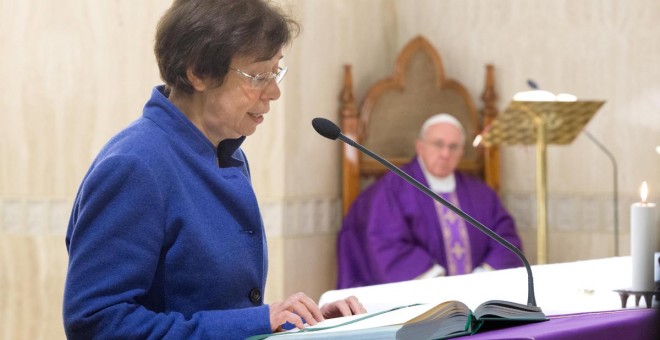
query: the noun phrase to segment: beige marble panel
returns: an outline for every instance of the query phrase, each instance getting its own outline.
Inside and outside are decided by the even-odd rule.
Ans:
[[[283,285],[284,289],[283,293],[287,296],[299,291],[304,292],[317,302],[323,292],[335,288],[336,276],[336,234],[317,234],[313,235],[291,236],[286,238],[284,250],[285,275]]]
[[[317,302],[322,293],[335,288],[336,276],[336,253],[335,249],[336,239],[336,234],[326,234],[291,236],[279,236],[269,237],[269,270],[266,288],[265,302],[270,303],[283,300],[294,293],[303,292]]]
[[[138,116],[152,86],[159,82],[152,51],[153,34],[156,21],[169,2],[156,0],[142,1],[28,1],[9,0],[1,3],[0,56],[0,89],[1,118],[0,131],[0,339],[63,339],[61,305],[67,258],[64,242],[64,232],[74,194],[92,158],[109,137]]]
[[[0,339],[65,339],[61,319],[61,305],[67,257],[62,236],[44,235],[18,235],[0,231]]]
[[[4,1],[0,19],[3,24],[0,49],[3,61],[0,65],[0,72],[4,75],[0,80],[3,124],[0,125],[0,150],[3,160],[0,164],[0,186],[2,195],[70,195],[74,193],[91,159],[108,137],[139,115],[150,87],[158,81],[152,50],[153,32],[157,18],[167,4],[161,1],[66,1],[39,1]]]
[[[623,2],[615,0],[559,1],[533,0],[529,1],[429,0],[415,1],[413,7],[409,1],[399,0],[397,4],[400,26],[399,39],[405,40],[417,34],[424,34],[439,48],[450,76],[464,80],[470,93],[477,94],[482,88],[481,65],[492,62],[495,66],[500,109],[504,108],[514,93],[527,89],[525,80],[532,79],[548,91],[573,93],[580,98],[607,100],[605,105],[586,127],[619,159],[620,191],[625,194],[634,194],[642,180],[648,180],[650,186],[660,190],[660,159],[653,149],[660,143],[660,89],[657,80],[660,76],[660,30],[660,2],[652,0],[634,0]],[[548,151],[548,190],[561,192],[604,193],[611,190],[611,167],[605,155],[583,135],[570,145],[550,147]],[[503,149],[502,190],[534,191],[534,147],[514,146]]]
[[[265,303],[271,303],[277,301],[281,301],[286,297],[283,284],[286,274],[286,262],[285,255],[286,238],[281,235],[268,237],[268,253],[269,259],[267,280],[264,298]]]
[[[548,238],[548,263],[557,263],[600,258],[610,257],[614,256],[614,235],[610,233],[596,232],[586,232],[582,231],[570,232],[550,230]],[[524,253],[529,262],[534,265],[537,261],[537,238],[535,230],[521,230],[520,234],[523,244]],[[619,235],[620,251],[622,256],[630,254],[630,248],[629,233]]]
[[[300,199],[330,195],[339,196],[338,150],[339,145],[320,136],[311,128],[311,120],[315,117],[325,117],[338,122],[339,89],[341,85],[343,64],[352,62],[364,64],[377,65],[383,72],[390,69],[398,49],[394,37],[395,29],[393,0],[327,1],[282,0],[283,7],[302,24],[302,32],[285,52],[284,62],[290,69],[281,87],[282,95],[256,133],[248,139],[245,149],[253,169],[253,179],[256,193],[267,202],[276,202],[285,197]],[[366,79],[359,79],[360,83],[377,79],[375,74]]]

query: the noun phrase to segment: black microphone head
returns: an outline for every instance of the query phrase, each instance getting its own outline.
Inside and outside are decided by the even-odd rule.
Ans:
[[[528,79],[527,82],[528,86],[533,89],[536,90],[540,89],[539,88],[538,84],[533,80],[532,79]]]
[[[341,132],[340,128],[334,123],[327,119],[323,118],[314,118],[312,121],[312,125],[317,132],[321,135],[327,138],[334,140],[338,138]]]

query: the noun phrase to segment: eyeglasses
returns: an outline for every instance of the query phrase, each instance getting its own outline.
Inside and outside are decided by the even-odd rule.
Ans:
[[[255,75],[254,76],[235,68],[229,67],[229,69],[234,71],[240,75],[250,79],[252,88],[261,89],[267,86],[271,80],[275,80],[278,85],[285,75],[287,71],[287,67],[278,67],[277,72],[267,72]]]
[[[442,150],[446,148],[447,148],[450,153],[455,153],[459,151],[462,147],[462,145],[458,144],[446,144],[442,141],[438,140],[428,140],[422,139],[422,141],[432,146],[438,150]]]

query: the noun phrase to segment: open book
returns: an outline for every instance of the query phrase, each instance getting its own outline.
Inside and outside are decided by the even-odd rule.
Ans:
[[[429,304],[419,304],[394,308],[386,311],[356,315],[326,320],[316,325],[284,332],[250,337],[248,340],[258,340],[268,338],[276,338],[282,340],[291,338],[320,339],[327,338],[338,339],[342,338],[379,339],[443,339],[472,334],[484,329],[500,328],[523,324],[548,320],[539,307],[498,300],[491,300],[481,304],[473,311],[460,301],[448,301],[437,305]]]

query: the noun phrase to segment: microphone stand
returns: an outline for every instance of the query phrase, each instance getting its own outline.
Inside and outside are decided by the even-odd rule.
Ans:
[[[527,272],[528,278],[528,294],[527,305],[536,307],[532,272],[529,264],[523,253],[516,247],[496,233],[486,227],[478,221],[435,193],[403,171],[386,160],[341,133],[340,129],[333,123],[328,120],[318,118],[313,119],[313,125],[317,132],[323,136],[330,139],[339,139],[363,152],[374,159],[433,199],[437,201],[461,217],[475,227],[517,255],[523,263]],[[331,131],[320,131],[325,129]]]
[[[612,164],[613,168],[613,200],[614,222],[615,256],[619,256],[619,240],[618,207],[618,176],[617,163],[615,158],[611,152],[599,141],[587,130],[585,128],[584,132],[587,137],[601,150],[605,153],[610,160]]]

